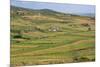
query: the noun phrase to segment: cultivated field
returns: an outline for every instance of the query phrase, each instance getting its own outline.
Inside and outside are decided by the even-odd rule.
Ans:
[[[24,65],[33,65],[46,64],[50,64],[67,63],[80,62],[95,61],[95,19],[90,17],[67,14],[61,13],[46,9],[40,10],[32,10],[16,7],[11,7],[11,65],[17,65],[15,66]]]

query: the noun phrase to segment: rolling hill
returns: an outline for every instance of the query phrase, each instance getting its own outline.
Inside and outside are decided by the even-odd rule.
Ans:
[[[55,11],[48,9],[37,9],[39,10],[33,9],[23,8],[21,7],[11,6],[11,65],[17,66],[22,65],[31,65],[46,64],[50,64],[67,63],[80,62],[95,61],[95,19],[94,17],[84,16],[75,15],[71,14],[67,14]]]

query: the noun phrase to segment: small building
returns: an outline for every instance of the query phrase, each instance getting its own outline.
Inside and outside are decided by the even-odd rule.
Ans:
[[[52,26],[47,30],[52,32],[56,32],[60,31],[60,28],[58,26]]]
[[[21,10],[17,11],[18,16],[19,15],[23,15],[27,13],[26,12]]]

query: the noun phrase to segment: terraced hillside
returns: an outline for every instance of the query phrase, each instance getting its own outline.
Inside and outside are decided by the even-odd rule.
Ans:
[[[48,64],[65,63],[80,62],[95,61],[95,18],[93,17],[80,16],[71,14],[66,14],[54,11],[48,9],[34,10],[23,8],[11,6],[11,65],[19,66],[20,65],[31,65]]]

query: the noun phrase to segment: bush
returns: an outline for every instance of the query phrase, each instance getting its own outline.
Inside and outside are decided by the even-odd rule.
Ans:
[[[18,34],[19,35],[15,35],[14,38],[22,38],[22,35]]]
[[[76,62],[82,62],[91,61],[89,58],[85,57],[81,57],[77,58],[73,58],[73,61]]]
[[[90,59],[86,57],[83,57],[79,58],[80,63],[81,62],[86,61],[90,61]]]

